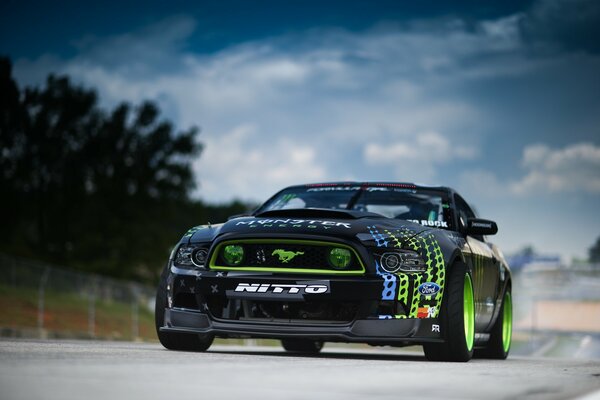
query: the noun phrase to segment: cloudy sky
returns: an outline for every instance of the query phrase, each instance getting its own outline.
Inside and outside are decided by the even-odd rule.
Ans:
[[[10,56],[20,85],[42,85],[48,73],[69,74],[75,81],[97,89],[103,105],[110,107],[125,100],[136,104],[147,98],[158,102],[165,115],[182,129],[198,125],[205,149],[194,165],[199,186],[195,195],[212,203],[238,198],[261,202],[278,189],[291,184],[337,180],[405,181],[453,186],[475,205],[482,217],[497,220],[501,231],[494,239],[508,254],[530,243],[541,252],[581,258],[600,234],[600,1],[573,0],[428,2],[372,1],[158,1],[106,3],[101,1],[42,2],[4,1],[0,6],[0,53]]]

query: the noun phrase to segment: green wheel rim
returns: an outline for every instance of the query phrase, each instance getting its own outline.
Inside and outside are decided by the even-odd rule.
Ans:
[[[511,293],[507,291],[504,297],[503,313],[502,328],[502,337],[503,349],[505,353],[508,353],[511,344],[512,334],[512,302]]]
[[[472,283],[470,275],[466,273],[464,281],[463,306],[464,320],[465,338],[468,352],[472,350],[474,343],[475,329],[475,314],[474,299]]]

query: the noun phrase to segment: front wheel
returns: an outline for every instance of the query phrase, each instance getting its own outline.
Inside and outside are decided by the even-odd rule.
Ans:
[[[316,354],[320,352],[323,347],[323,341],[318,341],[303,339],[282,339],[281,342],[284,349],[289,352],[301,353],[310,354]]]
[[[426,358],[431,361],[448,361],[465,362],[472,359],[475,334],[475,313],[474,296],[472,280],[465,264],[461,262],[457,262],[452,266],[447,283],[447,289],[444,295],[440,316],[440,326],[445,339],[445,343],[431,343],[423,345]]]

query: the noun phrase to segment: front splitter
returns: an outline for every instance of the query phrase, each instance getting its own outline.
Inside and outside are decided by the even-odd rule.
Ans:
[[[160,332],[170,332],[204,334],[212,334],[216,336],[225,337],[270,338],[276,339],[299,338],[328,341],[381,343],[395,343],[414,342],[418,343],[443,341],[439,323],[437,318],[417,319],[368,319],[356,320],[348,324],[298,323],[255,322],[245,321],[228,321],[211,319],[208,314],[178,309],[166,309],[165,314],[165,326],[160,328]]]

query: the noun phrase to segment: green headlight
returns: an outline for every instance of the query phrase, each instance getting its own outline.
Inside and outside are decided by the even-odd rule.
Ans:
[[[334,269],[343,269],[347,268],[350,264],[352,256],[350,251],[346,249],[342,248],[332,248],[329,253],[329,261],[331,265]]]
[[[223,258],[228,265],[234,266],[238,265],[242,262],[244,255],[244,250],[242,246],[236,245],[228,245],[224,247],[222,255],[223,255]]]

